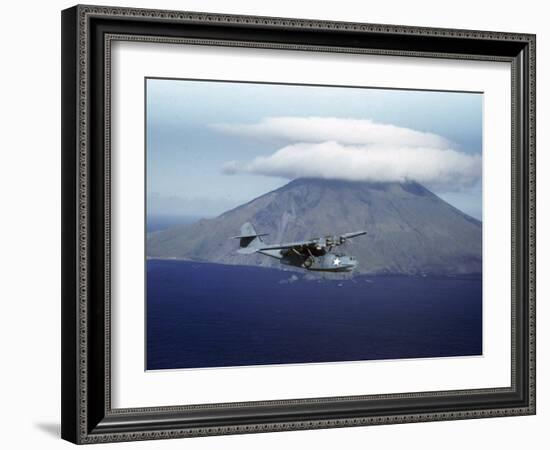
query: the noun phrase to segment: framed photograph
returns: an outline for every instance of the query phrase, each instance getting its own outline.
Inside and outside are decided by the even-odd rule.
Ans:
[[[524,34],[88,6],[76,6],[62,12],[62,437],[77,444],[535,414],[535,35]]]

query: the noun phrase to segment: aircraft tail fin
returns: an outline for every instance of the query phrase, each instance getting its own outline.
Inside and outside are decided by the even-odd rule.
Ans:
[[[254,253],[262,247],[263,240],[260,238],[268,234],[258,234],[253,226],[249,221],[241,226],[240,232],[239,236],[232,237],[240,240],[240,248],[237,252],[241,254],[250,254]]]

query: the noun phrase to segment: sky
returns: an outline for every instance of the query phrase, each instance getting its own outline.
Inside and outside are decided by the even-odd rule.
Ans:
[[[482,93],[475,93],[294,85],[165,79],[146,79],[146,110],[147,205],[148,215],[177,215],[213,217],[300,177],[313,177],[362,181],[417,181],[465,213],[480,219],[482,211],[481,179],[482,153]]]

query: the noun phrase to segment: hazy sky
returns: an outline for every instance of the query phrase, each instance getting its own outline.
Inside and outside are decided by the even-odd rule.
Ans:
[[[481,215],[482,94],[339,87],[329,87],[147,79],[147,205],[149,214],[157,214],[214,216],[281,186],[296,177],[315,177],[378,181],[402,181],[408,179],[418,181],[458,208],[478,219]]]

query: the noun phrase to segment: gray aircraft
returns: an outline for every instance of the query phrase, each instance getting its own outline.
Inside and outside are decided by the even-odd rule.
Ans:
[[[357,265],[357,261],[354,257],[331,251],[333,248],[343,244],[349,239],[366,234],[366,231],[348,233],[338,236],[330,236],[295,242],[268,245],[263,242],[262,237],[268,234],[258,234],[251,223],[246,222],[241,228],[240,235],[232,238],[240,240],[240,249],[236,252],[247,255],[257,253],[279,259],[282,264],[303,268],[311,271],[344,272],[352,271]]]

